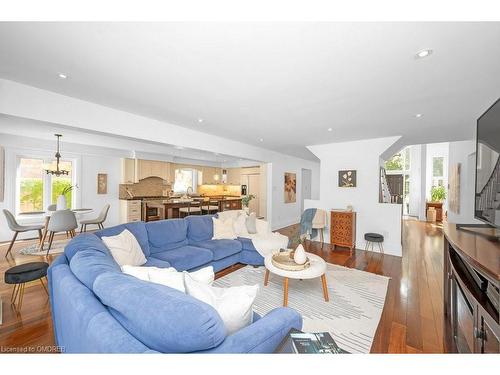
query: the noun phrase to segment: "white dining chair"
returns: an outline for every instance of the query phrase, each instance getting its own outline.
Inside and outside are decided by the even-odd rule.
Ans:
[[[97,225],[99,229],[103,229],[104,228],[103,224],[107,218],[107,214],[108,214],[110,208],[110,204],[106,204],[101,211],[98,217],[93,219],[83,220],[80,221],[81,226],[80,231],[80,233],[85,232],[86,232],[87,229],[87,225]]]
[[[68,232],[72,238],[76,235],[75,230],[78,226],[75,214],[71,210],[57,210],[53,212],[51,216],[47,226],[47,230],[49,234],[49,243],[47,251],[47,256],[52,245],[53,239],[55,234],[59,232]],[[43,250],[43,243],[41,248]]]
[[[13,214],[7,209],[3,209],[4,214],[5,214],[8,226],[10,230],[14,232],[14,235],[11,241],[5,256],[6,258],[11,252],[12,248],[14,244],[19,233],[30,231],[38,231],[39,237],[41,241],[42,235],[42,230],[44,227],[44,225],[20,225],[16,220]]]

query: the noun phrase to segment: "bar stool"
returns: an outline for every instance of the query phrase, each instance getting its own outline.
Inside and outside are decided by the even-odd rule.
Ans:
[[[193,203],[195,202],[188,202],[186,207],[183,207],[179,209],[180,216],[183,217],[188,216],[192,214],[197,214],[201,215],[202,214],[202,210],[199,205],[200,205],[199,202]]]

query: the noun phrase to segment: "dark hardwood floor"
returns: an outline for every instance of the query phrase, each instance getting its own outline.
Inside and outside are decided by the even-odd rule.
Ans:
[[[372,348],[372,353],[442,353],[444,349],[443,344],[443,307],[442,296],[443,290],[442,279],[443,261],[442,257],[443,237],[441,229],[437,225],[416,221],[404,221],[403,258],[360,250],[356,250],[352,255],[346,250],[339,249],[332,251],[330,245],[326,244],[322,247],[318,242],[309,242],[306,247],[307,251],[320,255],[328,262],[391,277],[385,306]],[[17,250],[30,243],[25,241],[16,243],[14,250],[15,259],[5,260],[4,255],[8,244],[0,244],[0,296],[3,301],[3,325],[0,325],[0,347],[9,348],[17,348],[55,345],[48,299],[39,282],[27,286],[21,312],[17,313],[10,304],[12,286],[4,284],[3,275],[7,268],[26,262],[40,260],[40,257],[18,255]],[[298,225],[279,230],[284,234],[292,237],[298,230]],[[216,274],[220,277],[243,266],[236,265]],[[48,263],[54,259],[49,255]]]

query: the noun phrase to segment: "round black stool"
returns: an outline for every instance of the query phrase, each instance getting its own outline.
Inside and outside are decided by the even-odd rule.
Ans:
[[[365,250],[369,250],[369,246],[371,243],[372,250],[373,252],[374,247],[374,243],[377,243],[380,251],[383,255],[384,252],[383,245],[384,238],[383,235],[376,233],[367,233],[363,236],[366,242]]]
[[[24,295],[25,285],[28,282],[39,280],[48,296],[48,291],[42,279],[47,276],[47,271],[49,264],[45,262],[31,262],[12,267],[5,272],[4,279],[6,284],[14,284],[14,288],[11,297],[11,302],[15,307],[17,298],[17,308],[21,310]]]

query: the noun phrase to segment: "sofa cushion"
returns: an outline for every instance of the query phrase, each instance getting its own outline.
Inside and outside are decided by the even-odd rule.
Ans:
[[[152,255],[155,254],[174,249],[187,245],[187,222],[183,219],[170,219],[168,220],[164,220],[146,223],[146,228],[149,239],[150,251]]]
[[[152,257],[169,262],[177,271],[189,270],[211,262],[213,259],[213,253],[209,250],[203,248],[186,245],[176,249],[154,254]]]
[[[163,352],[174,353],[184,353],[202,350],[218,346],[225,338],[225,330],[223,322],[215,310],[210,306],[174,289],[161,285],[140,280],[122,273],[104,273],[97,278],[94,284],[94,291],[103,304],[107,305],[110,312],[131,334],[151,349]]]
[[[170,263],[166,261],[158,259],[153,257],[148,257],[146,263],[142,266],[145,267],[150,267],[167,268],[171,267]]]
[[[195,242],[190,241],[190,245],[203,248],[208,249],[213,253],[213,260],[219,260],[237,253],[242,250],[242,246],[239,241],[226,239],[222,239],[220,240],[210,240]]]
[[[237,240],[238,241],[241,243],[242,247],[243,250],[256,251],[251,239],[249,238],[242,237],[238,237]]]
[[[104,236],[115,236],[121,233],[125,229],[129,230],[136,238],[141,247],[146,257],[150,256],[150,248],[148,240],[148,234],[146,230],[145,222],[131,222],[129,223],[123,224],[112,227],[106,228],[102,230],[95,232],[95,235],[101,238]]]
[[[102,273],[109,272],[121,273],[120,267],[114,260],[108,250],[102,243],[103,249],[91,248],[77,252],[71,259],[70,264],[70,268],[73,273],[85,286],[91,290],[93,290],[93,285],[96,278]]]
[[[185,218],[185,219],[188,224],[188,230],[187,234],[188,240],[193,241],[202,241],[211,239],[213,235],[213,226],[212,219],[215,215],[192,215]]]

